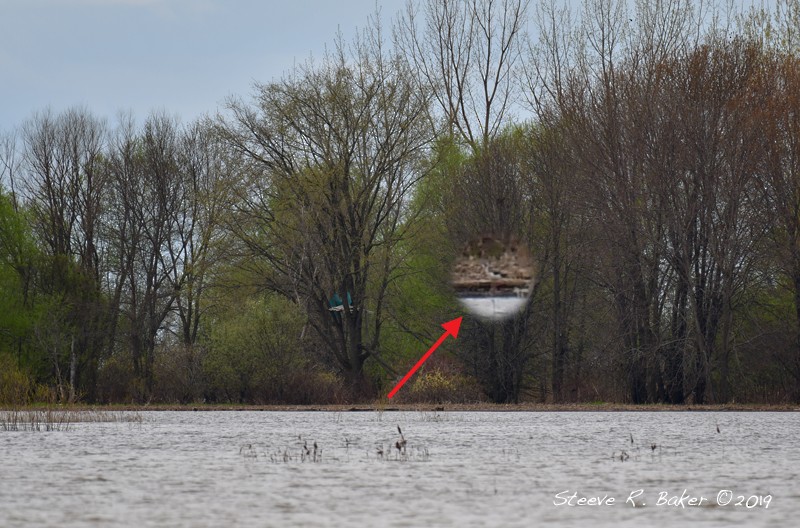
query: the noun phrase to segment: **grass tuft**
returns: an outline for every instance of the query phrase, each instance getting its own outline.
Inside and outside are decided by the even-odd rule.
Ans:
[[[91,422],[100,423],[118,422],[135,423],[142,423],[143,419],[139,412],[124,412],[85,410],[72,410],[48,407],[41,409],[17,409],[0,411],[0,431],[68,431],[75,423],[87,423]]]

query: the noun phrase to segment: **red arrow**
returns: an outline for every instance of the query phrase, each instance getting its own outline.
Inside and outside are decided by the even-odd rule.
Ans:
[[[444,341],[448,335],[452,335],[454,339],[457,338],[462,319],[462,316],[441,325],[445,330],[443,334],[412,368],[388,394],[388,398],[392,398],[397,392],[422,365],[431,355]]]

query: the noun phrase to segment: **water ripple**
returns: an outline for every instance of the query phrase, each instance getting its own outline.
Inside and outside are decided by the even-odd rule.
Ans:
[[[351,526],[527,526],[544,522],[555,525],[632,526],[650,525],[757,526],[791,525],[800,513],[800,501],[795,486],[800,464],[800,422],[796,413],[606,413],[432,413],[218,412],[146,412],[135,428],[123,423],[75,423],[66,431],[0,432],[4,479],[0,491],[0,519],[12,526]],[[555,505],[575,493],[573,501],[614,497],[614,505]],[[717,496],[731,490],[732,502],[721,506]],[[681,507],[693,497],[706,499],[696,506]],[[638,490],[644,490],[635,500],[625,500]],[[765,495],[772,495],[768,509],[763,506]],[[763,503],[748,510],[747,500]]]

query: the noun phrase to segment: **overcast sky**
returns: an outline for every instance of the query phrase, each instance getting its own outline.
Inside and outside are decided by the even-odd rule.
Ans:
[[[340,29],[347,41],[377,8],[375,0],[0,0],[0,132],[8,130],[49,106],[56,112],[80,104],[113,122],[119,110],[131,110],[140,121],[152,110],[165,110],[186,122],[217,109],[229,95],[250,96],[254,81],[265,82],[277,78],[313,53],[318,58]],[[391,17],[404,3],[397,0],[377,0],[385,15]]]
[[[9,130],[48,106],[57,112],[78,104],[113,122],[119,111],[130,111],[141,121],[153,110],[163,110],[187,123],[205,113],[215,113],[230,95],[249,97],[253,92],[253,83],[274,80],[311,55],[320,58],[339,30],[348,41],[378,7],[387,22],[405,5],[405,0],[0,0],[0,132]],[[773,4],[775,0],[733,0],[737,7],[753,4]],[[562,0],[576,8],[581,0]]]

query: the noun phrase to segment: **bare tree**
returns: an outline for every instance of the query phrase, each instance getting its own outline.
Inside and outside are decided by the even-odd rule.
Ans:
[[[648,254],[648,237],[641,229],[648,225],[640,204],[646,201],[639,174],[633,170],[625,117],[623,108],[623,76],[619,74],[620,62],[630,47],[627,13],[623,2],[600,0],[585,4],[580,25],[561,25],[572,21],[569,13],[551,6],[541,9],[538,16],[542,40],[532,50],[531,63],[527,69],[528,99],[536,113],[560,129],[574,159],[573,164],[579,177],[577,200],[594,216],[589,226],[595,247],[587,249],[593,253],[595,264],[585,269],[596,271],[595,280],[606,288],[616,308],[623,352],[622,364],[631,401],[646,401],[646,357],[653,342],[650,301],[652,280],[647,274],[654,264],[645,260]],[[554,347],[554,375],[559,376],[562,351]]]
[[[224,145],[216,136],[211,123],[197,122],[185,129],[179,137],[176,156],[181,176],[181,196],[175,213],[175,242],[168,246],[172,274],[171,281],[174,289],[180,292],[176,299],[176,310],[180,325],[178,332],[181,342],[186,346],[192,346],[198,341],[202,317],[207,307],[204,303],[212,269],[224,254],[228,247],[223,226],[231,196],[231,185],[225,159]]]
[[[605,288],[616,311],[621,353],[620,364],[631,401],[638,402],[663,398],[665,377],[671,379],[670,385],[675,402],[683,400],[682,348],[666,375],[661,341],[665,291],[673,276],[665,251],[665,202],[658,189],[660,181],[670,181],[672,139],[668,119],[655,99],[663,82],[662,63],[689,48],[688,37],[697,18],[690,2],[681,1],[658,3],[637,2],[632,13],[627,3],[613,0],[598,0],[585,3],[579,15],[551,4],[541,5],[537,13],[540,41],[531,44],[525,71],[527,101],[545,128],[559,134],[565,145],[561,165],[573,166],[577,178],[566,194],[553,193],[561,186],[545,176],[538,175],[549,202],[552,257],[548,266],[554,277],[560,277],[564,264],[558,234],[571,221],[582,222],[592,246],[584,246],[583,272],[590,273],[591,280]],[[554,391],[560,384],[565,343],[558,338],[566,321],[559,312],[562,285],[554,283],[553,297],[554,343],[553,359]],[[552,200],[570,202],[575,213],[566,213]]]
[[[761,56],[755,48],[741,41],[713,42],[694,51],[677,70],[683,78],[676,85],[681,87],[678,105],[673,114],[677,119],[673,126],[680,140],[678,170],[668,192],[670,198],[665,221],[670,227],[670,257],[676,271],[676,283],[688,290],[689,330],[693,346],[686,354],[692,361],[690,388],[696,403],[712,399],[724,401],[730,397],[729,376],[732,325],[738,297],[752,279],[752,273],[767,226],[763,216],[757,213],[762,194],[754,183],[762,154],[759,148],[760,128],[751,111],[752,106],[760,104],[754,82],[760,67]],[[716,362],[720,376],[716,391],[712,391],[711,370]]]
[[[800,84],[800,62],[797,56],[771,49],[768,59],[764,61],[767,66],[759,92],[764,96],[758,107],[763,114],[759,129],[762,134],[759,143],[765,151],[762,185],[767,195],[765,206],[774,227],[770,231],[775,261],[781,274],[788,279],[794,302],[794,328],[793,351],[784,362],[784,367],[793,378],[790,394],[793,401],[800,401],[800,194],[798,190],[800,186],[800,100],[797,95],[797,88]]]
[[[0,134],[0,186],[8,186],[10,193],[12,204],[15,210],[18,210],[17,192],[16,187],[17,183],[16,179],[19,175],[20,156],[17,147],[17,131]]]
[[[179,166],[179,130],[175,121],[163,115],[153,114],[147,120],[139,134],[131,121],[122,122],[111,156],[110,169],[114,182],[114,209],[110,227],[113,238],[113,249],[119,264],[114,300],[118,302],[126,344],[130,353],[137,382],[137,398],[148,400],[153,388],[155,347],[164,330],[164,321],[173,308],[179,289],[174,281],[177,259],[171,258],[179,241],[176,212],[181,211],[185,188]]]
[[[163,323],[167,335],[160,343],[161,365],[170,365],[169,369],[162,368],[160,375],[169,377],[157,381],[169,388],[174,382],[183,387],[179,397],[183,400],[190,400],[199,396],[204,377],[203,365],[208,349],[209,328],[205,324],[206,316],[214,305],[209,293],[215,276],[231,250],[230,235],[222,226],[227,218],[232,194],[229,164],[225,146],[215,135],[212,123],[204,120],[196,122],[179,131],[176,142],[175,161],[178,172],[176,184],[177,198],[172,220],[174,233],[166,247],[166,268],[169,272],[167,290],[175,292],[174,304]]]
[[[549,306],[540,309],[549,310],[548,329],[551,333],[551,378],[550,387],[554,401],[580,397],[580,387],[577,382],[581,376],[583,348],[577,330],[577,304],[587,276],[591,274],[591,266],[584,255],[588,247],[585,232],[590,231],[591,220],[579,201],[575,188],[577,182],[575,157],[554,116],[540,115],[539,125],[530,129],[530,138],[525,158],[526,170],[530,190],[534,239],[533,246],[538,249],[541,287],[540,296],[549,298]],[[568,370],[574,371],[572,384],[568,379]],[[599,336],[595,335],[592,340],[599,341]]]
[[[423,21],[414,3],[409,2],[395,29],[398,44],[415,67],[421,83],[421,90],[432,94],[442,113],[447,127],[475,152],[497,135],[510,117],[516,102],[516,70],[526,19],[528,0],[471,0],[464,2],[448,0],[424,2]]]

